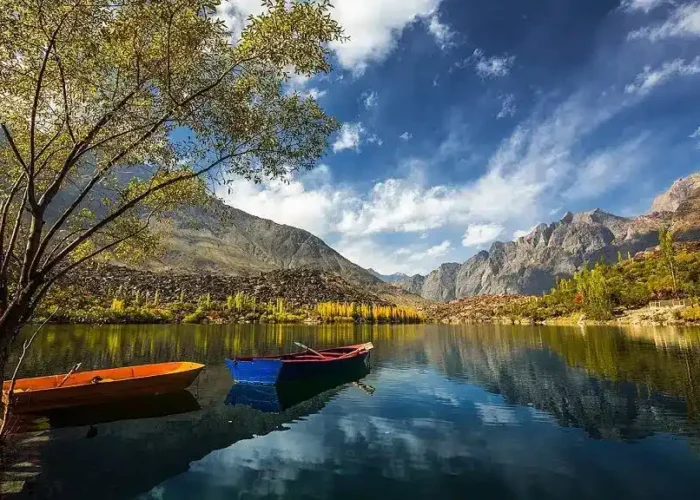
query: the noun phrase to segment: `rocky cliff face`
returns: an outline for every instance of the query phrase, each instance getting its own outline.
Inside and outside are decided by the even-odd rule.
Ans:
[[[429,299],[446,301],[467,296],[483,294],[539,294],[552,288],[557,278],[570,276],[586,262],[615,261],[620,253],[625,257],[658,244],[657,230],[661,224],[672,224],[680,239],[700,238],[700,173],[676,182],[670,190],[657,198],[650,214],[632,218],[625,218],[598,210],[574,214],[569,212],[559,221],[549,224],[540,224],[530,234],[515,241],[494,243],[488,252],[482,251],[462,264],[445,264],[425,278],[417,277],[395,283],[405,289]]]

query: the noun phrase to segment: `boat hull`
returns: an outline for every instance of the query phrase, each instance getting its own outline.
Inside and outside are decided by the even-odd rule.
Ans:
[[[332,353],[343,349],[348,350],[347,354],[336,359],[302,359],[312,357],[299,354],[272,358],[250,358],[226,359],[226,364],[235,381],[239,383],[272,385],[310,379],[317,379],[342,376],[344,373],[355,370],[367,365],[370,353],[371,343],[355,346],[321,351],[321,354]]]
[[[60,375],[17,380],[13,397],[13,412],[17,413],[38,412],[58,408],[95,405],[113,400],[145,395],[162,394],[180,391],[191,385],[205,366],[194,363],[165,363],[156,365],[146,365],[73,373],[62,386],[58,386],[65,375]],[[3,403],[7,404],[9,385],[9,381],[3,385]],[[96,377],[101,377],[100,381],[96,383],[91,382]]]

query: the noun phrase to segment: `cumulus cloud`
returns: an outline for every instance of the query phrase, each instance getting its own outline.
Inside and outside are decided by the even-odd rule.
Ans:
[[[437,13],[433,13],[428,20],[428,30],[433,36],[437,44],[442,50],[446,50],[454,46],[456,33],[447,25],[441,22]]]
[[[344,237],[334,245],[334,248],[351,261],[365,268],[372,268],[385,274],[404,273],[411,275],[417,273],[426,274],[443,263],[447,254],[453,249],[450,241],[444,241],[438,245],[427,247],[413,246],[396,249],[379,242],[371,237],[364,236],[359,238],[351,237]]]
[[[505,228],[498,224],[472,224],[467,229],[463,237],[462,244],[466,247],[480,246],[495,240],[503,233]]]
[[[344,189],[330,187],[328,167],[322,166],[307,175],[306,182],[295,178],[287,182],[279,180],[267,181],[258,185],[241,178],[235,179],[216,192],[225,203],[257,216],[306,230],[316,235],[323,236],[335,230],[333,223],[334,217],[352,194]]]
[[[383,61],[396,46],[397,42],[405,28],[416,21],[427,19],[439,8],[441,0],[337,0],[333,2],[334,8],[331,16],[341,24],[350,39],[346,43],[332,42],[329,46],[335,53],[341,66],[358,74],[363,73],[368,64]]]
[[[473,62],[477,74],[482,78],[492,78],[503,77],[508,75],[515,61],[516,57],[505,54],[501,56],[486,57],[482,49],[476,49],[468,61]]]
[[[500,111],[497,115],[497,118],[500,119],[514,116],[517,110],[515,102],[515,96],[512,94],[508,94],[501,97],[501,101],[502,107]]]
[[[666,21],[659,24],[642,28],[629,34],[629,39],[644,39],[654,42],[673,37],[690,38],[694,38],[700,36],[700,2],[695,2],[678,6]]]
[[[645,96],[655,88],[678,76],[688,76],[700,74],[700,56],[687,63],[682,59],[677,59],[663,64],[660,68],[654,69],[648,66],[644,68],[644,71],[635,78],[634,82],[625,87],[625,93],[641,96]]]
[[[344,123],[341,128],[335,141],[332,146],[334,152],[338,152],[349,149],[359,150],[359,146],[362,140],[362,136],[365,134],[365,130],[361,123]]]
[[[639,11],[643,11],[644,13],[648,13],[664,4],[670,3],[670,0],[623,0],[621,4],[621,9],[630,12]]]
[[[402,140],[406,141],[410,140],[413,136],[409,132],[405,132],[399,136]]]

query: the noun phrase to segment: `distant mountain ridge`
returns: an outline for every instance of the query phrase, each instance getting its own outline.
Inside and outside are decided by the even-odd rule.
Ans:
[[[389,275],[384,275],[373,269],[369,267],[368,271],[373,275],[378,278],[387,283],[391,283],[391,284],[405,280],[411,278],[407,274],[401,273],[396,273]]]
[[[552,288],[557,278],[570,276],[586,262],[594,262],[600,260],[615,261],[620,253],[625,257],[658,244],[658,227],[663,224],[671,225],[680,239],[700,239],[700,172],[676,181],[670,189],[657,197],[649,214],[631,218],[620,217],[597,209],[576,214],[568,212],[557,222],[538,225],[530,234],[510,242],[494,242],[489,251],[480,252],[462,264],[452,263],[444,264],[426,276],[418,275],[393,283],[397,286],[430,300],[447,301],[463,297],[484,294],[539,294]]]

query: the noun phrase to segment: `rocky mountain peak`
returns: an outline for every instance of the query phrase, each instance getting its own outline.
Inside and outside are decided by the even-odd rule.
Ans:
[[[694,173],[685,178],[681,178],[674,182],[670,189],[655,198],[652,204],[651,213],[668,212],[675,212],[681,205],[685,201],[697,191],[700,189],[700,173]]]

